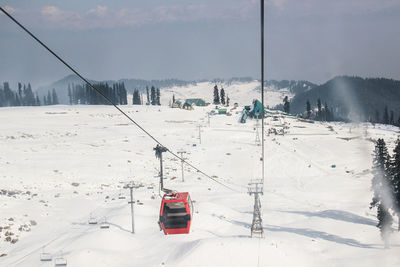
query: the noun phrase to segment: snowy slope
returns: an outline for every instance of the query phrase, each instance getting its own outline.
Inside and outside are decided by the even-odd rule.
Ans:
[[[249,239],[254,199],[246,194],[246,186],[250,179],[260,178],[260,147],[254,145],[255,135],[251,119],[245,124],[238,124],[239,115],[233,111],[233,116],[213,115],[208,128],[206,114],[212,107],[200,108],[190,111],[150,106],[127,106],[122,108],[171,150],[185,149],[190,162],[233,189],[229,190],[185,166],[185,182],[181,181],[180,162],[165,153],[165,188],[191,192],[195,210],[191,231],[189,235],[164,236],[157,226],[160,201],[157,176],[159,163],[154,154],[155,143],[109,106],[49,106],[24,108],[0,108],[0,193],[0,215],[0,227],[8,226],[18,240],[14,245],[5,241],[5,230],[0,231],[0,256],[0,266],[54,266],[54,262],[39,262],[40,252],[52,253],[53,258],[64,257],[70,266],[255,266],[306,266],[399,266],[400,236],[396,231],[392,236],[391,249],[383,249],[374,213],[367,208],[373,195],[370,191],[373,138],[383,137],[390,146],[397,137],[398,128],[390,127],[336,123],[318,123],[312,124],[284,116],[278,121],[266,119],[266,129],[288,127],[286,135],[266,135],[266,170],[265,195],[261,198],[265,239]],[[119,194],[128,197],[129,191],[121,187],[131,180],[143,185],[134,191],[135,205],[135,234],[131,234],[130,209],[126,199],[119,199]],[[213,85],[199,84],[199,88],[188,88],[188,92],[171,88],[171,93],[186,95],[195,94],[200,87],[211,92]],[[87,223],[90,218],[101,221],[105,218],[111,224],[108,230]],[[204,125],[199,145],[197,124]],[[233,85],[226,90],[235,91]]]
[[[164,105],[168,105],[174,94],[176,99],[180,99],[184,100],[188,98],[203,98],[206,102],[213,103],[213,89],[216,83],[211,82],[200,82],[195,85],[183,86],[176,86],[168,88],[161,88],[161,103]],[[218,89],[224,88],[225,94],[229,96],[231,104],[236,102],[240,105],[251,105],[254,98],[255,99],[260,99],[260,82],[255,80],[250,82],[217,83]],[[265,104],[272,107],[283,102],[283,98],[287,95],[289,99],[294,96],[287,88],[277,89],[273,85],[265,88]]]

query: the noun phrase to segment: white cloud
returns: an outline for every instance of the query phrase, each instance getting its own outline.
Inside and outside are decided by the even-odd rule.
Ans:
[[[77,12],[65,10],[63,10],[55,6],[46,6],[41,9],[41,13],[42,19],[47,22],[51,22],[51,24],[47,23],[44,27],[57,28],[82,28],[82,22],[83,22],[81,14]]]
[[[12,8],[14,7],[8,6],[4,6],[4,10],[11,14],[15,13],[16,9]],[[3,12],[1,12],[0,15],[3,15]]]
[[[64,19],[66,15],[64,11],[60,10],[58,7],[54,6],[45,6],[41,11],[42,15],[47,19],[53,21],[58,21]]]
[[[101,17],[105,16],[107,14],[108,8],[105,6],[98,5],[97,7],[89,10],[88,13],[89,14],[93,14],[98,16]]]

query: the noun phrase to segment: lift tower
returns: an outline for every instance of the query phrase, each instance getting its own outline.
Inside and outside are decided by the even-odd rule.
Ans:
[[[263,182],[260,180],[256,180],[258,181],[253,181],[248,184],[249,185],[248,190],[249,195],[254,195],[254,207],[252,224],[251,229],[251,237],[255,237],[254,236],[263,238],[264,236],[264,232],[262,224],[261,204],[260,199],[260,195],[263,195]]]

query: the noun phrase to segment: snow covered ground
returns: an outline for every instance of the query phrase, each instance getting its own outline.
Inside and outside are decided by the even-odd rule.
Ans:
[[[209,128],[205,114],[213,107],[197,108],[192,111],[150,106],[123,106],[124,110],[172,151],[184,149],[189,161],[234,190],[219,185],[185,165],[185,182],[181,181],[180,161],[165,153],[165,188],[191,192],[195,211],[190,235],[164,236],[157,225],[160,202],[157,178],[159,163],[154,154],[155,143],[110,106],[59,106],[0,109],[0,226],[0,266],[54,266],[56,258],[62,257],[68,261],[68,266],[372,266],[400,266],[400,233],[393,232],[390,249],[384,249],[376,223],[375,212],[368,209],[372,196],[370,189],[373,138],[384,137],[391,150],[399,128],[338,123],[306,123],[291,117],[282,117],[277,121],[266,119],[266,132],[270,128],[281,129],[286,126],[286,135],[266,135],[266,170],[265,193],[261,198],[265,239],[250,238],[250,227],[252,219],[253,199],[247,193],[246,184],[252,179],[261,178],[260,147],[255,145],[254,122],[250,120],[245,124],[238,123],[240,114],[234,110],[232,116],[219,115],[211,116]],[[122,187],[131,180],[142,186],[134,190],[135,208],[135,234],[131,233],[131,220],[128,202],[129,190]],[[108,221],[110,229],[100,229],[99,225],[88,224],[89,220]],[[43,252],[52,254],[53,262],[40,262],[40,256]],[[198,124],[202,124],[201,145],[198,138]],[[14,233],[10,237],[15,243],[7,242],[5,232]],[[232,103],[237,101],[231,96]]]

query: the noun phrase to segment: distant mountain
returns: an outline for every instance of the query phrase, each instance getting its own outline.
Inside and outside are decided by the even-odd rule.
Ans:
[[[382,119],[385,106],[387,106],[389,112],[394,111],[394,117],[396,122],[400,115],[400,81],[382,78],[366,78],[343,76],[338,76],[321,85],[312,88],[295,95],[291,102],[291,112],[300,114],[305,112],[307,99],[310,101],[312,109],[316,108],[318,99],[320,99],[323,106],[326,101],[329,109],[332,109],[336,117],[340,117],[344,119],[365,121],[370,119],[374,120],[377,111]]]
[[[252,84],[255,80],[250,77],[234,77],[229,79],[218,79],[195,81],[187,81],[175,79],[152,80],[134,79],[125,79],[101,81],[89,80],[93,84],[100,83],[106,83],[110,85],[123,82],[129,94],[133,93],[134,89],[137,89],[144,94],[146,87],[154,86],[163,90],[174,87],[182,87],[195,86],[199,83],[209,82],[215,84],[224,84],[224,86],[230,86],[236,84]],[[46,94],[54,88],[56,91],[61,104],[69,104],[68,89],[68,85],[82,85],[83,83],[81,79],[76,75],[72,74],[49,85],[40,87],[36,90],[41,101]],[[296,94],[309,90],[317,85],[307,81],[294,81],[284,80],[280,81],[274,80],[270,80],[265,82],[265,86],[278,91],[282,90],[281,94],[287,94],[291,97]],[[251,90],[259,91],[261,86],[257,86]]]

